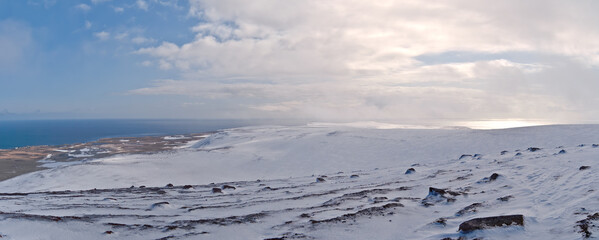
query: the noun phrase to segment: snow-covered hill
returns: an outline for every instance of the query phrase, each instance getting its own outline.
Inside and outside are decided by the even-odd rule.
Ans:
[[[190,148],[150,155],[125,155],[65,165],[54,163],[54,168],[24,175],[0,183],[0,229],[0,235],[8,239],[221,239],[263,239],[272,238],[295,239],[441,239],[445,238],[524,239],[581,239],[582,220],[599,211],[598,175],[599,147],[599,126],[592,125],[547,126],[496,130],[444,129],[370,129],[335,126],[312,125],[300,127],[256,127],[225,130],[200,141]],[[510,214],[524,214],[524,227],[516,226],[461,233],[457,231],[460,223],[472,218]],[[599,222],[590,218],[586,221],[591,237],[599,235],[599,230],[591,226]],[[446,189],[444,195],[431,188]],[[405,174],[408,168],[413,168],[416,172]]]

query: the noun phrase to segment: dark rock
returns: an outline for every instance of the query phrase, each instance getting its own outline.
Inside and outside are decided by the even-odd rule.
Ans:
[[[501,155],[504,155],[509,152],[505,150],[503,151],[501,151]]]
[[[276,237],[274,238],[267,238],[263,240],[284,240],[284,238],[282,237]]]
[[[410,168],[406,170],[405,174],[411,174],[416,172],[417,171],[413,168]]]
[[[131,188],[135,188],[135,186],[133,185],[131,186],[129,187]]]
[[[375,197],[371,200],[373,200],[373,203],[378,203],[387,201],[389,199],[386,197]]]
[[[436,220],[435,219],[434,223],[437,224],[444,226],[446,226],[446,219],[444,218],[440,218]]]
[[[500,175],[496,173],[493,173],[489,178],[490,181],[495,181]]]
[[[165,201],[164,202],[160,202],[152,204],[150,208],[153,209],[159,206],[163,205],[167,205],[170,203]]]
[[[578,145],[578,147],[584,147],[585,145],[586,144],[582,144]]]
[[[390,214],[389,210],[398,207],[404,207],[404,205],[400,203],[389,203],[382,206],[371,207],[369,208],[363,209],[357,212],[353,213],[344,214],[344,215],[328,219],[320,220],[310,220],[310,223],[314,224],[327,223],[332,223],[339,222],[343,223],[349,220],[354,220],[360,217],[365,217],[380,216],[384,216]]]
[[[155,192],[158,194],[166,194],[166,191],[162,190],[159,190]]]
[[[354,175],[356,174],[352,175],[351,174],[350,178],[359,178],[359,175]]]
[[[170,226],[166,226],[166,231],[170,231],[175,230],[179,227],[175,225],[168,225]]]
[[[172,184],[170,183],[166,185],[166,187],[171,188],[175,185]]]
[[[464,154],[460,156],[459,159],[460,160],[464,158],[471,157],[473,156],[469,154]]]
[[[448,202],[454,202],[455,200],[456,199],[452,197],[460,195],[460,193],[443,189],[436,188],[432,187],[429,187],[429,191],[428,195],[420,202],[425,206],[431,206],[437,203],[445,201]]]
[[[508,200],[514,197],[510,195],[507,196],[502,197],[496,199],[498,200],[501,201],[510,201]]]
[[[303,213],[299,216],[302,218],[310,218],[311,217],[310,214],[306,213]]]
[[[481,203],[474,203],[468,206],[467,206],[455,213],[455,216],[461,216],[469,213],[473,213],[477,212],[476,208],[481,207],[484,205]]]
[[[145,188],[147,186],[143,185],[141,186],[138,187],[140,188]]]
[[[524,226],[524,219],[523,215],[506,215],[504,216],[497,216],[481,218],[477,218],[466,221],[459,225],[459,231],[466,233],[469,232],[496,227],[507,226],[513,225]]]
[[[474,154],[473,157],[474,158],[480,159],[482,156],[482,154]]]
[[[319,176],[316,180],[316,182],[326,182],[326,180],[324,178],[320,177]]]
[[[109,230],[107,231],[105,231],[104,234],[113,234],[114,232]],[[1,237],[1,236],[0,235],[0,237]]]
[[[491,182],[497,180],[498,177],[502,175],[496,174],[498,173],[493,173],[490,177],[486,177],[482,179],[477,183],[486,183]]]
[[[581,170],[585,170],[590,168],[590,166],[582,166],[578,169]]]
[[[191,185],[185,185],[184,184],[183,189],[190,189],[194,187]]]
[[[523,154],[519,152],[514,155],[516,156],[521,156]]]
[[[567,153],[566,150],[563,149],[559,151],[558,154],[563,154]]]
[[[589,228],[595,227],[597,226],[593,224],[593,221],[599,220],[599,213],[596,213],[592,215],[588,215],[586,219],[581,220],[577,222],[577,226],[581,229],[580,230],[579,232],[582,233],[584,238],[590,238],[592,234],[592,233]]]
[[[219,188],[212,188],[211,192],[212,190],[212,193],[222,193],[222,190]]]
[[[531,152],[535,152],[541,150],[541,148],[535,147],[529,147],[527,150]]]
[[[224,185],[223,184],[222,189],[229,189],[234,190],[237,189],[233,186],[229,185]]]
[[[594,148],[599,147],[599,144],[592,144],[593,149]]]

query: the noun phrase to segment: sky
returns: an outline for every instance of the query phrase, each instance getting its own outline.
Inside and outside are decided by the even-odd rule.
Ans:
[[[548,123],[599,123],[599,29],[599,1],[563,1],[543,0],[468,1],[462,0],[399,1],[317,0],[292,1],[260,0],[59,0],[0,0],[0,119],[15,118],[41,119],[50,118],[282,118],[297,118],[327,121],[364,121],[419,122],[433,119],[534,121]]]

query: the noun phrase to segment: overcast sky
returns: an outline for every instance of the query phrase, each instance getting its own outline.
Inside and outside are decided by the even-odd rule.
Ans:
[[[138,0],[134,1],[88,0],[81,1],[33,0],[0,0],[0,118],[19,117],[34,118],[301,118],[332,121],[381,120],[400,122],[439,119],[477,120],[484,119],[515,119],[562,123],[599,122],[599,1],[514,1],[464,1],[460,0],[396,1],[307,0],[303,1],[245,0],[234,1],[220,0]]]

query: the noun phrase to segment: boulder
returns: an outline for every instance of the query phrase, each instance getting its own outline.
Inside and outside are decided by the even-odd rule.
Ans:
[[[500,175],[496,173],[494,173],[489,177],[489,181],[495,181]]]
[[[580,229],[580,231],[578,232],[582,233],[584,238],[590,238],[592,234],[591,229],[589,229],[597,226],[592,222],[598,220],[599,220],[599,213],[596,213],[592,215],[588,215],[586,219],[581,220],[577,222],[577,225]]]
[[[497,200],[507,202],[505,201],[510,201],[508,200],[514,197],[511,195],[509,195],[507,196],[497,198]]]
[[[426,207],[431,206],[437,203],[445,201],[449,203],[450,202],[454,202],[455,200],[455,196],[461,195],[460,193],[452,191],[446,189],[442,189],[431,187],[429,187],[429,191],[428,195],[420,202]]]
[[[590,166],[582,166],[578,169],[581,170],[586,170],[590,168]]]
[[[497,180],[500,175],[496,173],[493,173],[490,177],[486,177],[477,182],[480,183],[486,183],[491,182]]]
[[[535,152],[541,150],[541,148],[535,147],[529,147],[527,150],[531,152]]]
[[[524,226],[524,219],[523,215],[506,215],[502,216],[498,216],[479,218],[472,219],[465,222],[459,225],[459,231],[466,233],[471,232],[477,230],[487,229],[496,227],[509,226],[515,225],[518,226]]]
[[[558,154],[565,154],[566,152],[567,151],[563,149],[559,151]]]
[[[413,168],[410,168],[406,170],[405,174],[411,174],[416,172],[417,171]]]

